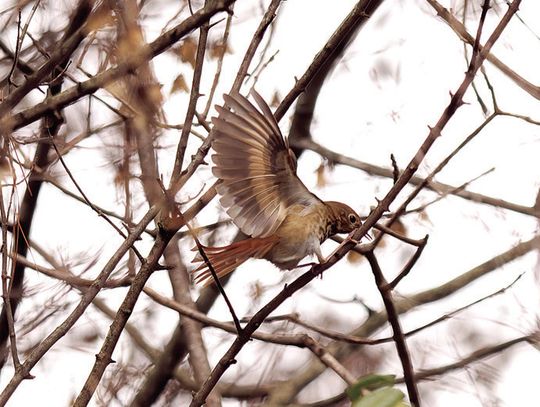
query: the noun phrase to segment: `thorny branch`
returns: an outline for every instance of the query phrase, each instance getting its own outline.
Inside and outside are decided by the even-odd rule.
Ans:
[[[463,100],[463,95],[484,58],[502,66],[490,53],[496,34],[481,47],[479,30],[476,37],[461,35],[473,48],[470,70],[437,124],[430,131],[422,147],[400,175],[397,163],[390,169],[378,167],[335,153],[310,140],[310,127],[317,96],[324,80],[357,31],[382,1],[360,1],[316,57],[277,109],[276,116],[281,118],[300,93],[291,129],[291,143],[298,153],[306,147],[336,162],[362,169],[372,174],[393,178],[396,184],[367,219],[363,227],[347,238],[326,263],[299,277],[247,321],[245,328],[205,316],[216,295],[203,295],[194,303],[188,282],[178,240],[193,233],[177,231],[216,196],[214,185],[208,187],[186,212],[174,212],[186,204],[177,205],[173,198],[204,162],[212,141],[211,129],[206,120],[223,66],[229,32],[235,20],[230,7],[217,66],[203,113],[197,111],[197,101],[203,94],[200,87],[211,17],[220,10],[226,10],[231,1],[208,1],[204,7],[147,46],[134,48],[129,59],[118,58],[115,65],[65,91],[50,95],[44,102],[14,113],[8,108],[0,118],[0,130],[6,135],[48,115],[51,123],[63,124],[60,109],[100,89],[104,89],[125,107],[129,114],[100,98],[118,120],[114,126],[124,123],[128,139],[134,129],[138,130],[138,156],[142,174],[138,179],[142,184],[150,207],[139,224],[134,224],[131,212],[139,205],[130,194],[135,190],[130,183],[132,167],[130,153],[126,151],[123,157],[126,212],[122,216],[91,203],[78,185],[80,195],[69,195],[103,214],[120,219],[131,233],[94,280],[76,275],[50,262],[52,268],[38,266],[29,256],[7,252],[8,234],[16,230],[2,207],[2,274],[4,300],[11,284],[7,260],[14,259],[19,267],[27,267],[81,290],[82,296],[74,311],[43,341],[33,348],[24,362],[19,361],[10,301],[5,302],[12,357],[16,373],[0,397],[0,403],[5,403],[22,380],[30,377],[30,370],[61,337],[67,333],[92,302],[113,321],[86,384],[74,405],[86,405],[101,382],[122,332],[127,331],[153,364],[131,404],[147,405],[156,401],[171,377],[177,378],[181,391],[196,391],[192,405],[199,405],[205,400],[211,405],[219,405],[219,395],[244,399],[266,398],[268,405],[291,404],[299,391],[325,369],[332,369],[350,386],[357,378],[349,369],[344,356],[353,345],[374,344],[395,341],[400,354],[411,401],[418,405],[416,381],[471,363],[484,355],[499,352],[520,341],[536,342],[531,335],[474,354],[440,370],[413,372],[404,339],[447,319],[458,312],[496,294],[491,294],[407,332],[401,332],[398,316],[423,304],[443,298],[514,258],[538,247],[538,237],[523,243],[448,283],[406,298],[392,297],[392,290],[413,269],[428,240],[408,237],[380,222],[390,204],[408,182],[417,186],[399,209],[390,214],[390,220],[399,217],[419,191],[427,188],[446,195],[451,194],[537,217],[539,208],[520,205],[464,190],[464,185],[456,187],[435,182],[433,178],[459,150],[497,116],[510,115],[537,125],[535,120],[523,115],[505,113],[497,107],[492,86],[488,84],[493,97],[494,113],[425,179],[414,175],[424,156]],[[301,320],[295,315],[282,319],[321,334],[321,342],[303,333],[274,333],[258,330],[260,325],[281,319],[269,316],[279,305],[340,259],[350,249],[366,255],[378,273],[379,288],[385,301],[386,311],[371,311],[364,324],[346,335]],[[187,112],[182,125],[172,126],[146,112],[143,105],[148,102],[137,83],[151,60],[193,29],[201,30],[194,60],[193,74]],[[217,382],[245,344],[252,339],[280,345],[308,349],[315,357],[314,362],[291,380],[248,386]],[[156,349],[143,330],[127,322],[142,290],[156,303],[177,311],[181,318],[164,350]],[[370,227],[376,225],[385,233],[413,246],[415,251],[395,279],[387,283],[372,252],[377,243],[355,245]],[[47,77],[39,78],[61,51],[47,53],[33,33],[27,34],[46,60],[36,69],[19,42],[13,54],[1,40],[0,47],[8,57],[12,70],[7,81],[21,73],[28,75],[5,100],[16,109],[24,97]],[[17,146],[35,143],[54,146],[66,171],[71,172],[61,156],[79,146],[79,142],[102,130],[90,126],[93,113],[88,105],[87,132],[63,145],[55,131],[5,138]],[[174,128],[181,131],[169,190],[154,188],[164,180],[156,164],[161,147],[154,136],[160,131]],[[211,374],[200,330],[205,326],[210,326],[238,336]],[[273,0],[269,5],[251,41],[232,88],[239,91],[260,42],[274,19],[281,1]],[[155,240],[149,255],[138,255],[141,265],[137,275],[132,261],[127,267],[133,271],[120,278],[109,278],[127,251],[136,249],[134,245],[144,231]],[[174,299],[161,295],[144,285],[155,270],[168,269]],[[208,136],[197,135],[204,142],[188,163],[184,163],[194,116],[208,132]],[[117,312],[95,296],[102,290],[128,286],[129,290]],[[87,43],[82,55],[91,52],[101,34],[86,28],[76,34]],[[29,185],[36,180],[59,184],[45,171],[49,162],[35,167],[35,176],[28,178]],[[370,335],[388,320],[394,328],[394,338],[371,339]],[[133,76],[134,98],[127,97],[110,85],[122,77],[127,88]],[[502,67],[503,71],[534,97],[534,87]],[[64,67],[53,65],[50,73],[55,80],[64,76],[76,80]],[[497,36],[520,4],[515,1],[499,25]],[[429,1],[456,31],[460,29],[437,3]],[[12,160],[23,172],[31,167],[25,156]],[[156,218],[160,221],[157,230],[148,229],[147,225]],[[21,234],[25,247],[33,244],[27,233]],[[91,13],[93,19],[107,8],[98,8]],[[26,19],[30,23],[39,1]],[[189,354],[189,367],[180,363]],[[210,226],[212,230],[225,222],[218,221]],[[162,253],[166,266],[159,264]],[[295,119],[300,119],[301,126],[295,126]],[[216,398],[205,398],[214,391]],[[479,21],[485,19],[486,7]],[[337,342],[323,342],[327,337]],[[108,59],[100,65],[108,67]],[[71,42],[74,51],[79,46]]]
[[[28,184],[21,203],[20,214],[15,234],[16,238],[15,250],[23,257],[27,254],[27,243],[42,182],[36,175],[45,170],[49,162],[48,155],[50,148],[49,139],[53,139],[57,134],[62,123],[60,115],[49,111],[42,119],[40,134],[41,139],[35,151],[33,162],[33,168],[29,175]],[[81,28],[86,22],[91,10],[91,3],[87,1],[81,1],[75,10],[62,39],[62,45],[67,44],[62,56],[56,55],[55,65],[44,65],[43,69],[28,78],[26,85],[19,87],[0,104],[0,118],[4,104],[16,103],[18,97],[23,98],[23,92],[31,90],[30,84],[40,80],[50,73],[55,78],[50,81],[49,98],[61,92],[63,81],[62,73],[67,65],[69,57],[76,47],[83,41],[84,37],[81,33]],[[0,348],[4,347],[9,332],[7,312],[12,313],[9,318],[13,318],[22,297],[24,276],[24,267],[15,263],[9,293],[3,293],[9,296],[9,306],[3,307],[0,316]],[[4,142],[4,148],[9,148],[9,138],[5,137]],[[2,366],[5,361],[1,360]]]
[[[463,96],[488,53],[517,10],[521,0],[515,0],[511,5],[476,58],[472,59],[470,67],[466,74],[464,79],[436,124],[430,131],[427,137],[418,150],[395,184],[372,212],[361,227],[351,234],[349,239],[337,249],[328,259],[326,263],[317,265],[288,285],[256,314],[244,328],[244,330],[233,343],[220,360],[203,386],[194,396],[190,406],[194,407],[202,405],[210,392],[223,374],[235,361],[235,357],[245,345],[253,332],[257,329],[264,319],[284,301],[316,276],[322,273],[329,268],[345,255],[368,231],[383,214],[408,182],[419,166],[429,149],[440,135],[442,130],[462,103]]]

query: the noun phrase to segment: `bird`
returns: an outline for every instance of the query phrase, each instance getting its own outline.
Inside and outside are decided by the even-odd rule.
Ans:
[[[212,117],[213,135],[212,173],[220,181],[215,185],[220,203],[235,224],[242,232],[250,237],[222,247],[193,247],[194,251],[202,249],[207,261],[198,253],[192,262],[199,265],[193,271],[194,282],[205,287],[213,282],[212,274],[207,263],[208,260],[219,278],[224,277],[250,258],[266,259],[282,270],[293,270],[306,256],[315,254],[320,264],[326,261],[321,250],[321,244],[328,238],[339,233],[349,233],[362,225],[360,216],[349,205],[334,201],[323,201],[310,191],[296,174],[297,166],[296,158],[288,143],[288,139],[283,137],[272,111],[262,97],[252,88],[251,94],[258,108],[247,98],[236,92],[224,95],[224,106],[216,105],[217,116]]]

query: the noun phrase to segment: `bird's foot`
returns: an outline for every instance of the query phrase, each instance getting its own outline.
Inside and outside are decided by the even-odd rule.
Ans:
[[[302,265],[297,265],[296,268],[311,267],[312,267],[318,264],[319,263],[312,262],[308,262],[310,263],[300,264]]]
[[[318,275],[313,271],[315,270],[314,267],[315,266],[319,265],[321,263],[312,262],[308,262],[310,263],[300,264],[302,265],[297,265],[296,268],[306,267],[310,267],[313,274]],[[322,274],[323,273],[319,274],[322,280]]]
[[[352,242],[353,243],[355,244],[353,245],[357,245],[361,242],[360,241],[352,238],[348,238],[348,241]]]

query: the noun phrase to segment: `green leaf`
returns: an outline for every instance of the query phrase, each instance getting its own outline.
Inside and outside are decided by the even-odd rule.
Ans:
[[[371,374],[362,377],[354,384],[349,387],[346,392],[350,400],[354,401],[358,399],[362,396],[362,390],[368,390],[372,391],[381,387],[392,387],[395,383],[395,375],[381,375]]]
[[[352,403],[352,407],[397,407],[404,406],[402,402],[404,395],[400,390],[393,388],[389,387],[385,387],[374,391],[356,400]]]

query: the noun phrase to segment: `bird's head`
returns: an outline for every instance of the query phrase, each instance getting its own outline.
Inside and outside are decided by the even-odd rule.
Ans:
[[[355,229],[361,226],[362,222],[361,223],[360,217],[354,210],[347,205],[340,202],[328,201],[324,203],[326,204],[330,211],[331,218],[334,223],[334,227],[335,233],[349,233]]]

